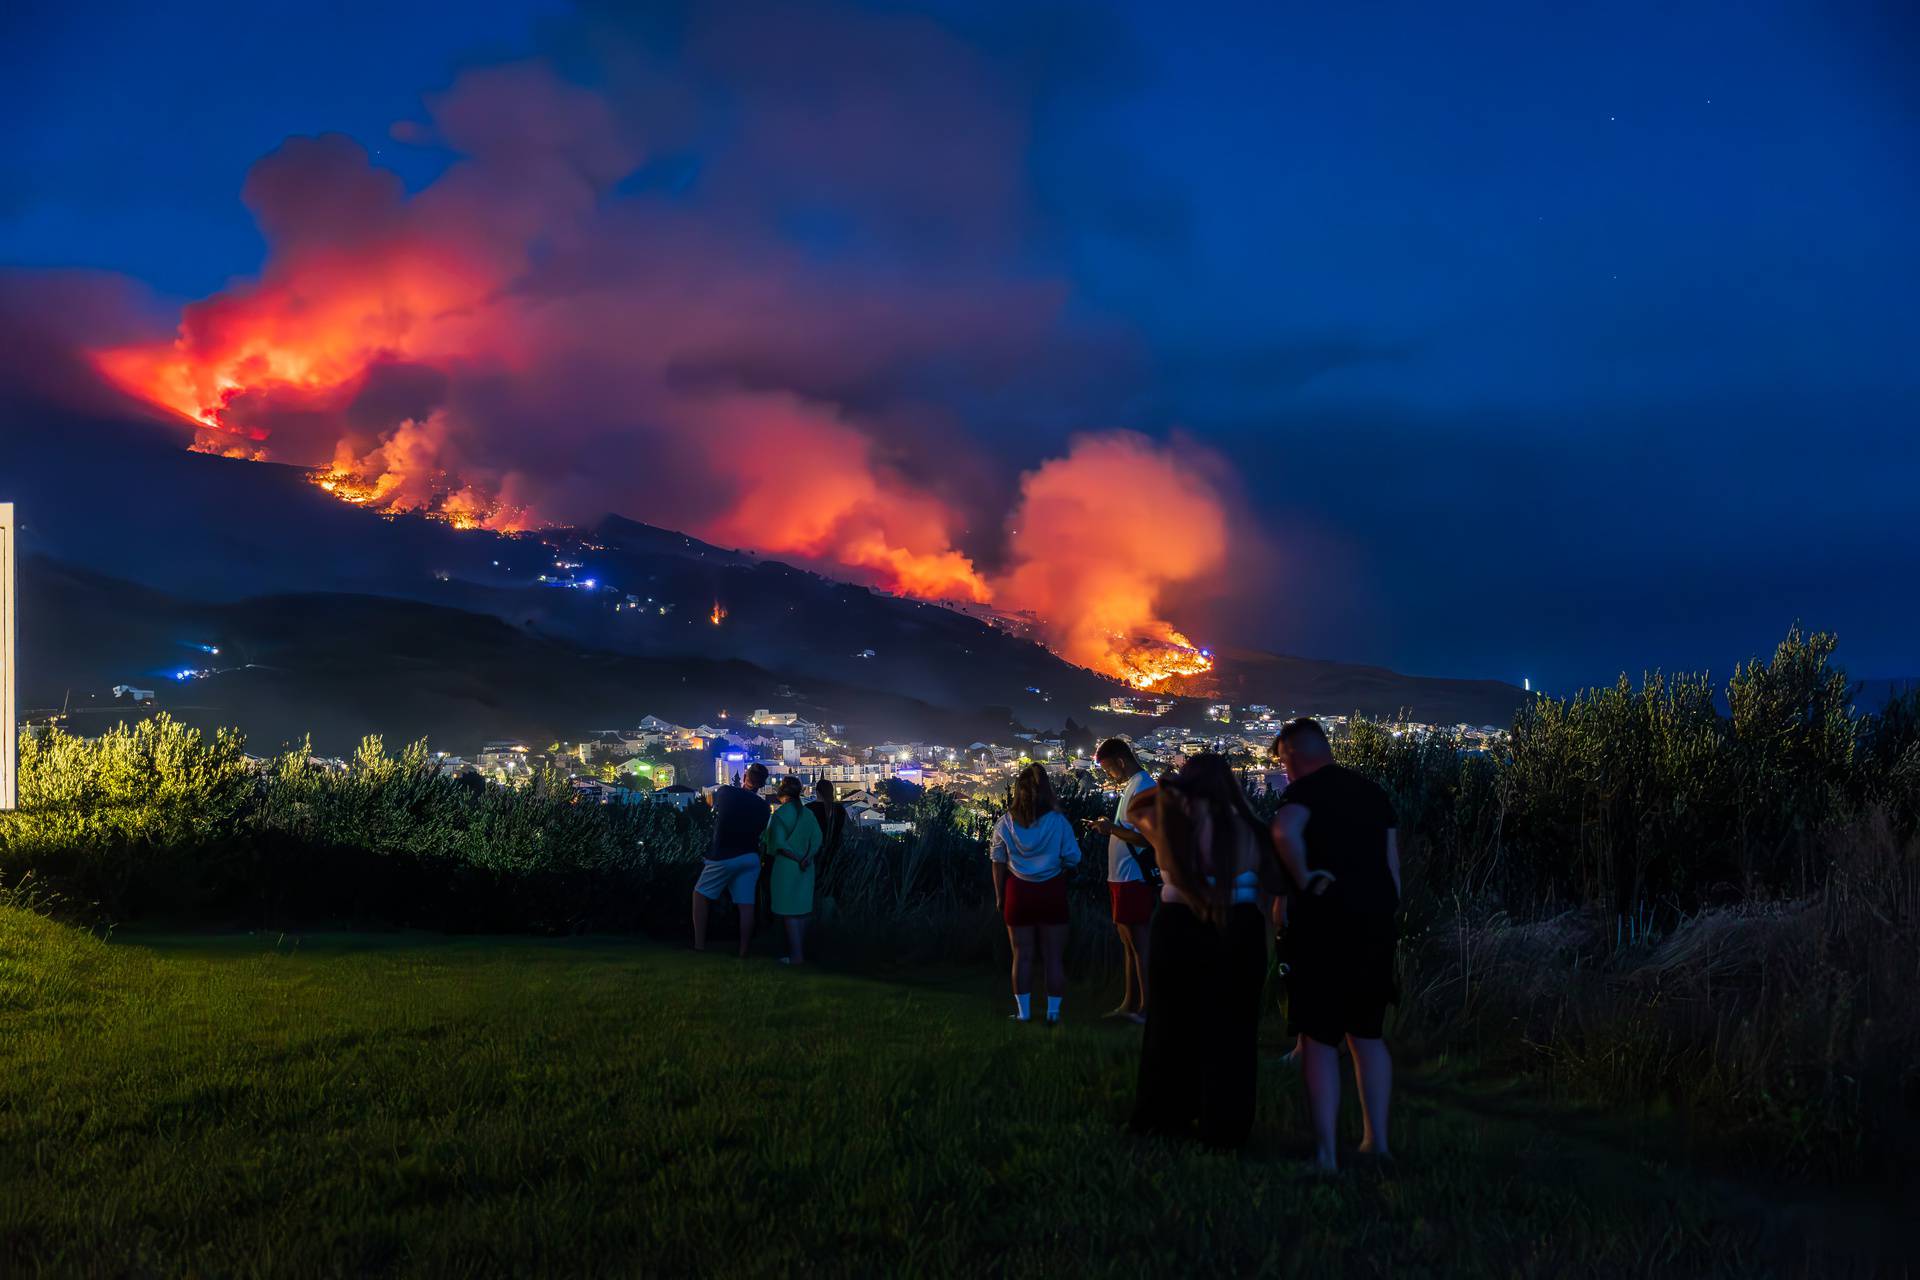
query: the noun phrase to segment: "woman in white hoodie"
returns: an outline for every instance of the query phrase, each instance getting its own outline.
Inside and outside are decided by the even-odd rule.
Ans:
[[[990,844],[995,900],[1008,930],[1013,953],[1012,981],[1016,1007],[1014,1021],[1031,1021],[1031,982],[1036,950],[1042,962],[1047,994],[1046,1025],[1058,1025],[1065,983],[1064,962],[1068,923],[1066,870],[1078,863],[1082,854],[1069,820],[1058,810],[1054,789],[1044,768],[1035,762],[1022,770],[1015,780],[1011,805],[995,825]]]

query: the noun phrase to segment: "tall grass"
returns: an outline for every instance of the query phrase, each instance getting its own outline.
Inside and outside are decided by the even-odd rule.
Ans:
[[[1395,1032],[1430,1052],[1457,1051],[1531,1071],[1571,1094],[1690,1113],[1722,1145],[1826,1173],[1912,1165],[1920,1128],[1920,870],[1920,698],[1908,693],[1874,714],[1856,714],[1846,676],[1831,664],[1835,639],[1794,629],[1768,660],[1741,666],[1720,695],[1705,676],[1649,677],[1569,699],[1538,698],[1522,711],[1502,752],[1474,757],[1443,740],[1413,742],[1361,725],[1340,754],[1394,793],[1406,843],[1402,1004]]]

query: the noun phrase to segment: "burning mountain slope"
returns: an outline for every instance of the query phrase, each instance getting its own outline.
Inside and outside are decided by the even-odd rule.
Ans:
[[[906,716],[883,734],[950,715],[977,737],[984,722],[1058,726],[1120,689],[1036,645],[945,608],[888,596],[655,527],[609,518],[558,550],[536,538],[460,532],[420,517],[383,520],[325,498],[300,472],[179,451],[144,424],[74,418],[46,408],[0,405],[0,492],[21,504],[23,549],[114,580],[88,589],[86,607],[48,643],[47,619],[31,610],[22,617],[24,680],[36,705],[57,705],[64,691],[153,678],[184,660],[179,644],[209,640],[176,632],[178,621],[254,599],[300,592],[319,602],[282,616],[314,678],[279,676],[254,728],[267,735],[329,725],[342,732],[451,735],[526,732],[506,723],[479,731],[488,704],[532,715],[550,694],[591,722],[645,712],[643,692],[678,689],[681,666],[709,714],[785,684],[840,718]],[[1518,691],[1488,682],[1433,681],[1326,663],[1259,657],[1240,682],[1241,659],[1222,660],[1231,698],[1305,710],[1392,712],[1403,706],[1440,720],[1503,721],[1519,701]],[[408,705],[395,688],[404,679],[472,691],[390,717],[382,707]],[[592,672],[629,657],[649,665],[621,670],[661,673],[666,683],[604,684]],[[502,623],[528,641],[521,669],[490,639]],[[427,618],[431,633],[416,643],[405,639],[406,618]],[[217,688],[193,687],[194,702],[216,703]],[[356,667],[368,671],[367,689],[349,688]],[[1141,729],[1143,722],[1114,717],[1109,727]],[[538,578],[595,582],[592,590]],[[248,702],[221,703],[248,717]]]
[[[607,97],[525,64],[476,69],[427,102],[429,120],[402,132],[450,148],[458,161],[416,194],[344,136],[294,137],[256,164],[242,192],[270,247],[260,275],[186,307],[170,339],[98,347],[95,365],[116,386],[178,417],[202,452],[314,468],[329,495],[387,513],[423,512],[461,528],[509,532],[588,521],[609,510],[808,564],[917,598],[997,605],[1033,614],[1041,638],[1072,661],[1144,688],[1210,662],[1163,614],[1168,594],[1210,579],[1223,554],[1231,495],[1194,444],[1171,449],[1125,433],[1082,436],[1023,480],[1003,573],[993,569],[1004,484],[968,483],[1006,472],[1008,462],[972,439],[935,387],[1006,386],[1085,359],[1063,349],[1061,281],[983,267],[982,249],[1015,261],[1011,245],[969,246],[964,265],[820,259],[776,234],[783,212],[715,194],[724,207],[627,191],[649,156],[642,123],[623,119]],[[1202,531],[1166,547],[1099,536],[1126,522],[1159,529],[1154,508],[1172,503]],[[1012,142],[995,163],[1019,171]]]

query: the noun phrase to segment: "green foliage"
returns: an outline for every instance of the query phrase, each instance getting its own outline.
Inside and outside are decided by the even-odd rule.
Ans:
[[[1920,695],[1897,700],[1876,716],[1855,714],[1846,675],[1831,664],[1835,638],[1795,627],[1768,660],[1742,665],[1726,687],[1724,715],[1708,676],[1648,674],[1636,688],[1628,679],[1566,699],[1537,697],[1520,709],[1504,747],[1490,757],[1464,753],[1445,737],[1416,742],[1362,722],[1337,748],[1343,761],[1379,780],[1393,795],[1405,829],[1418,833],[1427,862],[1421,874],[1449,894],[1490,892],[1510,910],[1589,904],[1625,916],[1654,901],[1670,914],[1739,898],[1812,892],[1824,879],[1821,834],[1847,826],[1871,802],[1913,821],[1920,808]]]
[[[203,866],[228,859],[254,789],[241,737],[225,730],[210,739],[163,716],[131,726],[120,725],[97,739],[81,739],[57,731],[22,736],[18,763],[21,812],[0,821],[0,869],[24,871],[41,865],[56,877],[84,867],[87,896],[103,900],[112,911],[124,910],[134,898],[136,888],[154,876],[197,876]]]
[[[22,738],[21,812],[0,821],[0,874],[9,879],[34,869],[75,897],[98,902],[114,918],[164,917],[240,923],[334,919],[450,928],[569,932],[586,928],[635,928],[658,921],[708,839],[705,814],[646,804],[601,807],[577,804],[562,776],[544,773],[522,788],[491,787],[441,776],[423,742],[391,754],[378,737],[365,739],[343,773],[319,767],[302,748],[255,766],[237,734],[207,738],[163,716],[89,741],[54,731]]]

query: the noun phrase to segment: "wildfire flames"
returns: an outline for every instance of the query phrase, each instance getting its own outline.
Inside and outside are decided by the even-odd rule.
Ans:
[[[720,625],[728,615],[728,611],[716,600],[709,615],[711,623],[716,626]]]
[[[613,126],[608,102],[535,67],[475,70],[430,104],[434,135],[464,159],[415,195],[345,137],[294,138],[256,165],[243,192],[271,247],[261,276],[186,307],[173,340],[94,351],[95,364],[114,384],[193,423],[196,450],[311,467],[318,487],[339,500],[389,515],[416,511],[462,528],[515,532],[623,511],[718,542],[829,565],[904,595],[1033,613],[1043,640],[1067,659],[1144,689],[1209,670],[1212,659],[1159,614],[1167,597],[1217,574],[1226,560],[1226,504],[1188,447],[1176,451],[1124,432],[1085,436],[1023,477],[1003,571],[985,572],[956,540],[979,514],[933,485],[965,443],[945,433],[917,449],[877,410],[854,411],[865,379],[939,363],[954,351],[1006,339],[1009,324],[1048,314],[1054,294],[1014,282],[968,284],[971,292],[824,276],[813,265],[669,208],[624,209],[613,190],[641,161]]]
[[[1124,681],[1138,689],[1151,689],[1177,677],[1199,676],[1211,671],[1214,664],[1210,654],[1196,647],[1179,632],[1170,629],[1167,638],[1161,641],[1117,639],[1115,649],[1121,669],[1119,674]]]
[[[1012,566],[998,584],[1000,602],[1038,615],[1050,646],[1068,659],[1143,689],[1212,670],[1213,658],[1158,614],[1168,589],[1214,576],[1225,566],[1230,539],[1224,505],[1212,484],[1175,453],[1135,434],[1118,432],[1077,438],[1067,457],[1048,461],[1022,478],[1020,503],[1011,521]]]

